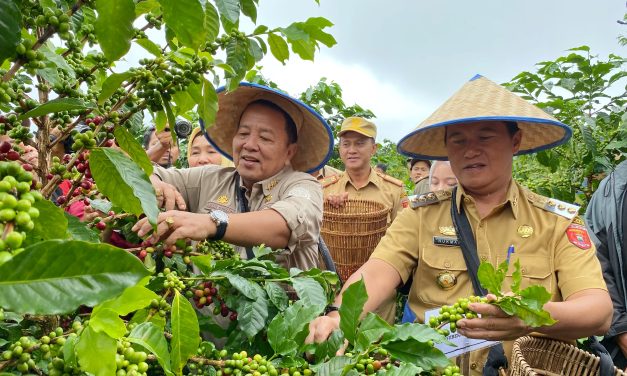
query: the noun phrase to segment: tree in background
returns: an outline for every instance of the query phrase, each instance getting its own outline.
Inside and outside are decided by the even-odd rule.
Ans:
[[[570,49],[569,54],[555,60],[538,63],[536,72],[522,72],[505,85],[511,90],[520,94],[571,127],[573,131],[573,139],[561,147],[515,158],[514,165],[514,175],[517,180],[540,194],[585,206],[602,177],[627,156],[627,129],[625,125],[627,118],[626,106],[627,100],[625,58],[612,54],[605,59],[592,54],[588,46]]]

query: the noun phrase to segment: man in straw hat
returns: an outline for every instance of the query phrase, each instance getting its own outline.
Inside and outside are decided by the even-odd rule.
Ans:
[[[190,169],[174,170],[156,169],[151,179],[167,211],[158,216],[157,227],[152,236],[153,241],[164,240],[166,244],[172,244],[178,239],[187,238],[196,240],[219,239],[243,247],[251,247],[262,243],[272,248],[286,250],[277,260],[284,266],[305,269],[317,266],[319,230],[322,218],[322,192],[319,184],[308,172],[317,170],[327,161],[332,149],[332,136],[330,128],[321,116],[301,102],[271,88],[243,82],[235,91],[228,93],[222,90],[218,92],[219,108],[216,117],[216,125],[207,130],[209,140],[216,149],[234,161],[235,167],[204,166]],[[144,218],[133,227],[141,237],[151,231],[151,225]],[[243,257],[252,256],[249,248],[240,250]],[[182,210],[173,210],[175,206]]]
[[[535,283],[544,286],[553,297],[544,307],[558,323],[548,327],[530,328],[516,317],[509,316],[494,305],[471,303],[470,308],[484,317],[457,321],[458,333],[471,338],[504,341],[505,354],[510,357],[512,340],[532,332],[569,340],[605,333],[611,321],[612,306],[593,247],[575,206],[534,194],[512,180],[512,156],[550,148],[566,142],[571,134],[570,129],[544,112],[484,77],[477,76],[465,85],[415,130],[399,142],[399,151],[408,156],[432,160],[448,160],[460,184],[456,189],[437,192],[410,198],[413,210],[403,210],[392,224],[368,261],[345,283],[344,288],[363,277],[368,295],[364,311],[373,311],[390,292],[413,277],[408,303],[420,323],[425,321],[425,312],[475,294],[478,282],[468,270],[476,268],[479,259],[496,265],[507,259],[508,255],[522,264],[523,288]],[[457,361],[465,375],[494,374],[506,363],[502,350],[489,357],[486,348],[457,357]],[[309,341],[323,341],[339,324],[339,312],[332,312],[310,323]],[[474,250],[474,261],[467,265],[464,255],[468,255]],[[504,286],[510,286],[512,277],[507,277]],[[341,293],[334,304],[342,305]]]

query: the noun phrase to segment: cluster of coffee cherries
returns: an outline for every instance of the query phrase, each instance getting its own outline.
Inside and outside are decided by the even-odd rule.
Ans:
[[[459,367],[455,365],[450,365],[443,369],[443,371],[441,373],[442,376],[463,376],[461,373],[460,367]]]
[[[0,231],[2,234],[2,239],[0,239],[0,263],[4,262],[11,258],[13,254],[20,251],[22,243],[26,236],[26,233],[34,228],[34,224],[33,220],[39,217],[39,210],[32,205],[43,198],[41,194],[38,190],[31,190],[33,183],[33,178],[32,174],[24,169],[19,163],[2,161],[0,164]]]
[[[146,361],[148,357],[147,353],[143,351],[137,351],[132,347],[130,342],[126,341],[118,341],[116,357],[116,376],[145,376],[149,368],[149,365]]]
[[[16,50],[17,58],[24,61],[24,66],[29,69],[41,69],[45,68],[45,57],[42,52],[33,50],[34,41],[28,39],[24,39],[17,45]]]
[[[239,259],[239,255],[230,244],[220,240],[210,241],[212,240],[204,240],[206,241],[199,242],[196,246],[196,250],[201,253],[211,255],[213,259],[217,260],[230,259]]]
[[[157,314],[162,317],[165,317],[167,313],[171,310],[171,306],[167,301],[167,300],[162,297],[154,299],[150,301],[150,308],[156,311]]]
[[[200,309],[209,305],[214,304],[213,313],[215,315],[220,315],[223,317],[228,317],[232,321],[237,320],[238,314],[235,310],[231,310],[226,304],[223,299],[219,294],[218,288],[210,281],[208,281],[196,286],[196,288],[189,292],[193,294],[186,293],[191,296],[195,303],[196,307]]]
[[[19,151],[15,150],[10,142],[4,141],[0,143],[0,161],[4,161],[7,160],[11,161],[15,161],[19,160],[20,156],[20,155]],[[32,169],[32,165],[30,168]]]
[[[429,320],[429,326],[439,331],[444,336],[456,331],[456,323],[463,318],[467,318],[470,319],[478,317],[477,314],[469,309],[469,303],[487,303],[487,298],[485,297],[471,296],[466,298],[459,298],[452,306],[445,305],[440,308],[438,316],[432,316]],[[442,328],[447,324],[449,324],[449,329]]]
[[[224,349],[219,353],[226,356],[219,357],[223,360],[224,366],[217,371],[217,376],[227,375],[242,376],[278,376],[280,372],[286,374],[288,373],[292,376],[309,376],[313,373],[306,364],[301,367],[291,367],[294,369],[285,369],[285,372],[276,368],[267,358],[257,353],[250,358],[246,351],[236,352],[229,357]]]

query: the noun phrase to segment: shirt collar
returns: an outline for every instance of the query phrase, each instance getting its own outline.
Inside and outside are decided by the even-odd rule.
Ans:
[[[382,180],[382,179],[376,172],[373,168],[370,168],[370,173],[368,177],[368,183],[373,183],[375,186],[380,187]],[[346,175],[346,184],[352,184],[355,189],[357,189],[354,185],[350,176],[348,172],[347,171],[343,173]],[[368,185],[367,183],[366,186]]]
[[[519,210],[519,203],[521,194],[519,185],[512,179],[510,182],[507,193],[505,202],[504,202],[503,206],[509,206],[515,219],[517,219]],[[469,194],[465,193],[463,186],[459,185],[458,186],[455,199],[458,213],[461,207],[462,200],[468,198],[468,200],[475,200]]]

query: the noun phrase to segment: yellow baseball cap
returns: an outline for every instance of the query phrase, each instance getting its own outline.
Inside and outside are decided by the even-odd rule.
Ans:
[[[375,139],[377,130],[375,124],[364,118],[360,117],[347,117],[343,122],[340,131],[337,136],[340,137],[345,133],[351,131],[356,132],[365,136]]]

